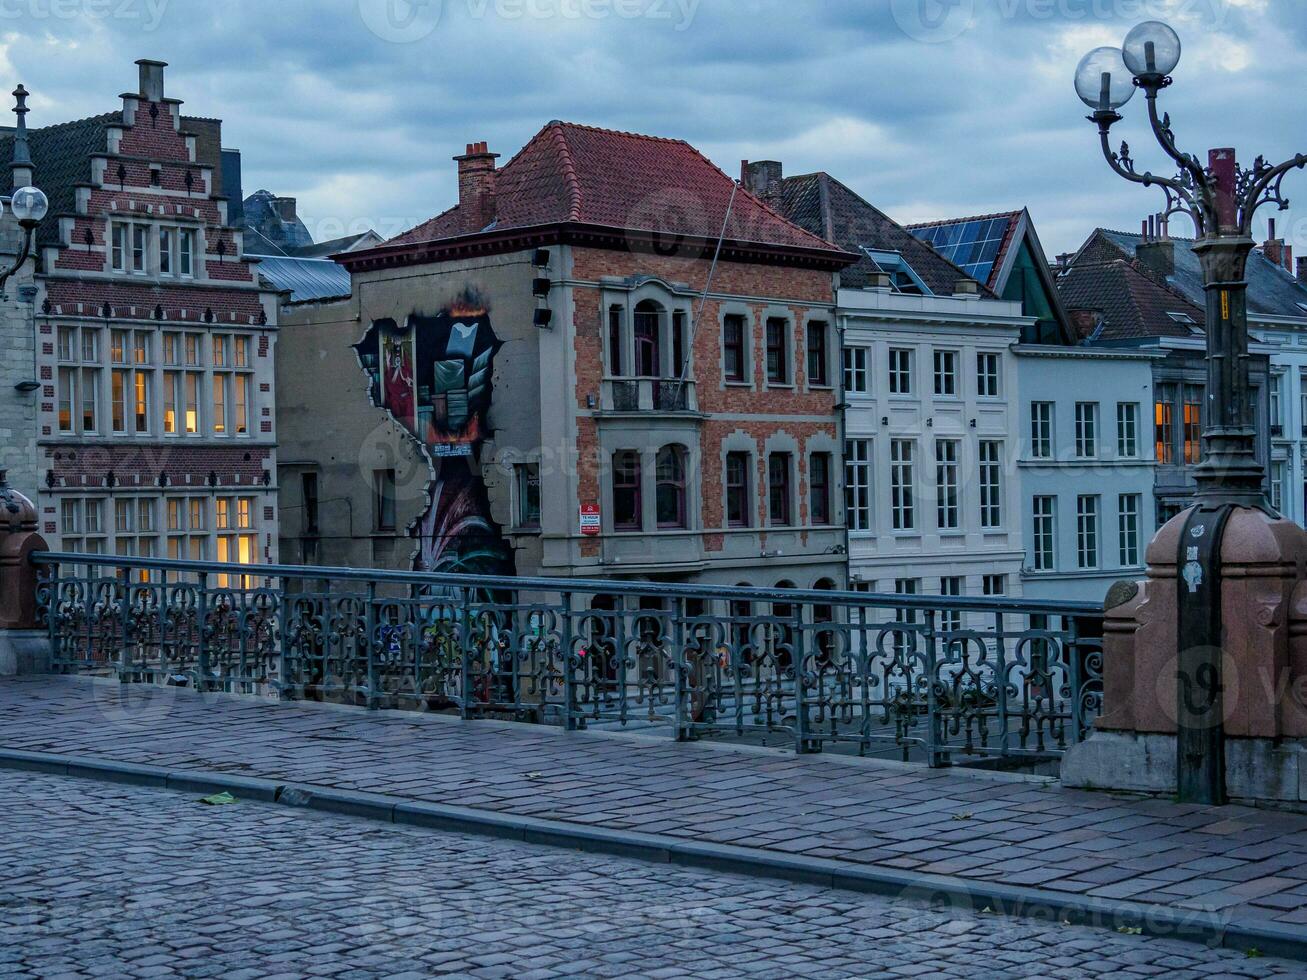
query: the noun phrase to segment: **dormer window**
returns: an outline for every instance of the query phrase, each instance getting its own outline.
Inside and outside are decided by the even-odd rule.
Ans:
[[[863,248],[862,251],[886,274],[890,277],[891,286],[894,292],[917,295],[932,295],[931,291],[903,256],[898,251],[886,251]]]

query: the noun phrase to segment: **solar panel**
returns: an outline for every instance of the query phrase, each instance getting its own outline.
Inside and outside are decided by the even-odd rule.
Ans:
[[[934,247],[950,261],[981,283],[988,283],[1008,229],[1009,219],[1005,218],[979,219],[930,226],[912,230],[915,236]]]

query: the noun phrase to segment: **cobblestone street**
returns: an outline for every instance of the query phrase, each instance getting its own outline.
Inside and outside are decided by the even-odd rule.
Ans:
[[[6,800],[5,834],[0,844],[0,975],[8,977],[107,976],[335,977],[461,975],[480,977],[848,977],[934,975],[978,977],[1143,975],[1196,976],[1307,976],[1303,966],[1179,942],[987,915],[978,910],[947,909],[728,875],[715,875],[520,844],[392,826],[253,803],[207,807],[190,795],[46,775],[0,772],[0,792]]]

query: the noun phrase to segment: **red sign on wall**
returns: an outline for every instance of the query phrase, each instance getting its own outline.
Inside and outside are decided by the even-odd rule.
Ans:
[[[598,536],[601,532],[601,522],[600,509],[597,504],[581,504],[579,510],[579,522],[581,534],[588,536]]]

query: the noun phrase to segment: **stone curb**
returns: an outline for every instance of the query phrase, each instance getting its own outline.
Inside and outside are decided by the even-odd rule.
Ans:
[[[31,752],[0,749],[0,770],[38,772],[207,795],[227,790],[239,798],[408,826],[503,839],[692,868],[802,883],[969,911],[1039,919],[1134,932],[1156,938],[1168,938],[1307,961],[1307,930],[1283,924],[1227,921],[1217,911],[1196,909],[1188,912],[1171,907],[1107,900],[1032,888],[850,864],[836,860],[774,853],[748,848],[631,831],[615,830],[368,793],[212,772],[200,772]]]

